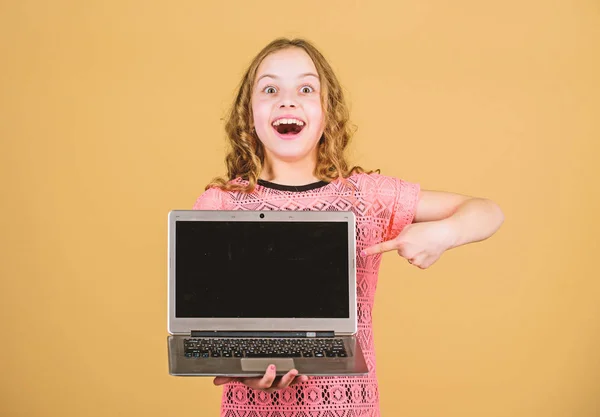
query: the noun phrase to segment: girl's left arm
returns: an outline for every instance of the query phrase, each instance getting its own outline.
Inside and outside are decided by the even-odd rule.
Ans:
[[[504,222],[504,215],[498,204],[489,199],[472,197],[454,193],[438,191],[421,190],[413,223],[430,222],[437,221],[445,225],[448,229],[448,249],[474,242],[485,240],[496,232]]]
[[[446,192],[421,190],[412,224],[406,225],[396,238],[376,244],[361,251],[362,257],[395,250],[402,257],[415,266],[423,269],[427,268],[437,261],[446,250],[470,243],[480,241],[489,237],[497,231],[503,222],[504,216],[498,205],[489,199],[469,197],[464,195]]]

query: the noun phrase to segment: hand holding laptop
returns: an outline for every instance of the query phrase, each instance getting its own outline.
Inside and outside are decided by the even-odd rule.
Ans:
[[[263,377],[251,377],[247,378],[227,377],[216,377],[213,382],[217,386],[236,381],[241,382],[251,388],[257,390],[263,390],[269,392],[284,389],[291,385],[295,384],[299,382],[304,382],[308,381],[309,377],[305,375],[298,375],[298,371],[294,369],[291,370],[281,378],[276,377],[276,370],[275,365],[271,365],[267,369]]]

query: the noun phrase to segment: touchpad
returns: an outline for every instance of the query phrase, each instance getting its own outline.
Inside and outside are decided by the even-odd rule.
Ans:
[[[243,371],[256,372],[265,372],[268,366],[272,364],[275,365],[277,372],[283,371],[287,372],[294,368],[294,360],[290,358],[241,358],[241,366]]]

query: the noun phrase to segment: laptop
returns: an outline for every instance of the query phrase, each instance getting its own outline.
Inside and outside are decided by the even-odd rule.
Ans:
[[[263,376],[268,366],[274,363],[278,376],[296,368],[300,375],[322,376],[333,375],[363,375],[369,371],[356,335],[357,329],[355,215],[350,212],[281,211],[220,211],[174,210],[168,216],[168,343],[169,373],[175,376],[227,376],[240,377]]]

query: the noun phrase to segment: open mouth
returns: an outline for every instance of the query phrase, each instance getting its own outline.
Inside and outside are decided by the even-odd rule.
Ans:
[[[272,123],[273,127],[280,135],[290,137],[294,136],[298,134],[303,130],[305,126],[304,122],[298,119],[279,119]]]

